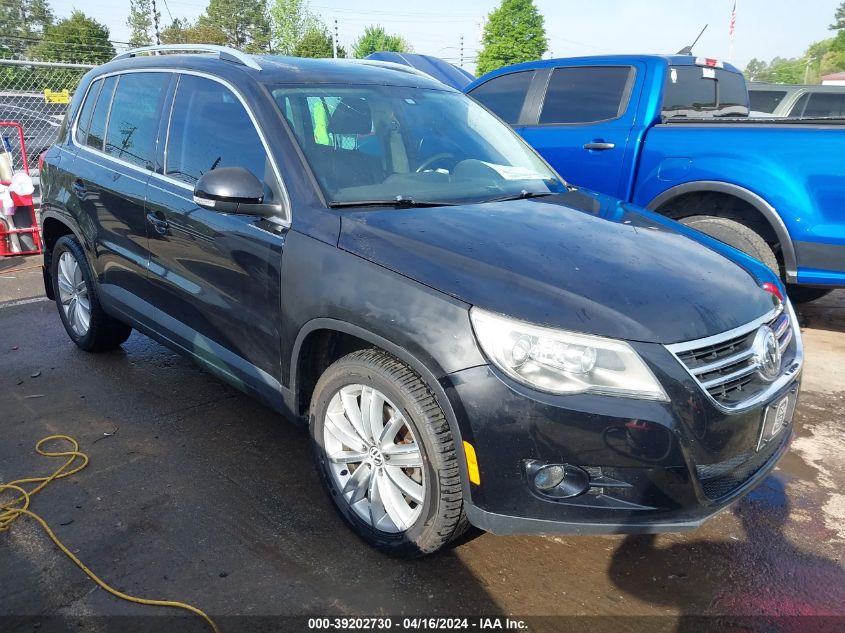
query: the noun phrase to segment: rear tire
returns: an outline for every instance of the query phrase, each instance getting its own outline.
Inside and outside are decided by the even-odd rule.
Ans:
[[[316,464],[323,484],[345,522],[366,542],[390,555],[403,558],[413,558],[433,553],[460,536],[468,526],[463,509],[459,459],[448,423],[433,394],[419,376],[405,364],[380,349],[368,349],[351,353],[332,364],[319,379],[314,391],[309,414],[311,435]]]
[[[78,347],[89,352],[100,352],[117,348],[128,339],[132,331],[131,327],[115,319],[104,312],[100,304],[97,287],[82,247],[74,236],[66,235],[58,239],[52,251],[51,266],[51,277],[54,296],[60,317],[69,336]]]
[[[697,215],[679,219],[681,223],[727,244],[760,261],[780,276],[780,269],[774,251],[759,234],[746,226],[736,221],[719,217]]]

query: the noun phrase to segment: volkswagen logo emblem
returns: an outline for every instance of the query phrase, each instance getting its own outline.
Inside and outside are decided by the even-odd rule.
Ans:
[[[776,336],[771,328],[765,325],[759,328],[756,334],[752,347],[754,356],[753,357],[760,374],[765,380],[772,381],[777,378],[780,372],[782,359],[779,344]]]

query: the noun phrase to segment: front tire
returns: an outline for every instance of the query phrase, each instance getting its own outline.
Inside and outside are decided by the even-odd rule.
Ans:
[[[406,365],[383,351],[369,349],[351,353],[332,364],[318,380],[311,402],[310,427],[315,459],[323,484],[346,523],[366,542],[393,556],[412,558],[435,552],[460,535],[467,525],[463,509],[458,456],[448,423],[433,394],[418,375]]]
[[[104,312],[100,304],[96,285],[82,247],[74,236],[66,235],[58,240],[53,249],[51,263],[51,275],[55,300],[63,324],[69,336],[78,347],[89,352],[97,352],[111,350],[125,342],[131,333],[131,327],[115,319]]]

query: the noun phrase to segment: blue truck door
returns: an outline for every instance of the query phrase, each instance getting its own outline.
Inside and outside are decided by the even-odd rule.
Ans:
[[[515,128],[565,179],[575,185],[623,198],[627,195],[627,178],[622,176],[632,168],[634,148],[629,145],[645,69],[641,64],[619,65],[601,65],[590,63],[582,65],[568,65],[550,69],[543,98],[537,100],[537,109],[530,121]]]

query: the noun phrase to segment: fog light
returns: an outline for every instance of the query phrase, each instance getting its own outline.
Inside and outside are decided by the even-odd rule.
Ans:
[[[564,466],[558,465],[552,465],[544,467],[537,471],[534,477],[534,484],[537,489],[543,491],[551,490],[559,485],[564,479],[566,472]]]

